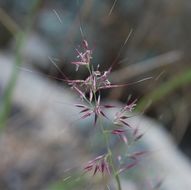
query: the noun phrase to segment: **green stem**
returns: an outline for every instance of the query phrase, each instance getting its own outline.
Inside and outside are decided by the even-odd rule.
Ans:
[[[118,190],[122,190],[120,181],[119,174],[116,170],[116,168],[115,168],[113,159],[112,152],[109,145],[108,133],[105,133],[105,131],[102,124],[99,126],[101,126],[101,130],[104,137],[105,142],[107,147],[107,151],[108,153],[110,165],[112,169],[115,179],[117,184]],[[101,124],[101,121],[100,122]]]
[[[8,117],[11,110],[11,106],[13,94],[16,84],[19,74],[19,69],[18,69],[21,65],[22,64],[22,60],[21,51],[23,47],[23,45],[27,37],[27,34],[30,29],[31,29],[35,14],[37,11],[39,6],[40,0],[34,0],[34,3],[27,19],[26,25],[26,29],[23,31],[22,31],[18,29],[17,32],[19,32],[13,35],[16,37],[16,45],[15,60],[15,64],[14,64],[12,73],[9,81],[8,82],[3,98],[0,109],[0,130],[4,128],[5,128]],[[9,17],[9,23],[13,25],[14,21]],[[5,26],[9,27],[6,25],[5,25]]]
[[[17,38],[17,47],[16,51],[15,64],[12,72],[11,77],[9,81],[3,97],[3,101],[1,105],[0,116],[0,129],[3,129],[5,127],[6,123],[6,121],[10,112],[11,108],[11,102],[13,94],[14,88],[15,87],[19,72],[18,68],[21,64],[21,60],[20,49],[23,43],[23,40],[22,35],[18,35]]]

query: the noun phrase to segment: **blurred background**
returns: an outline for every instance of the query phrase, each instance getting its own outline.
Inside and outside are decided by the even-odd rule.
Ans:
[[[191,34],[191,0],[120,0],[116,1],[110,0],[33,0],[29,1],[19,0],[0,0],[0,156],[0,190],[50,189],[54,190],[65,189],[97,189],[92,185],[87,187],[81,182],[75,186],[67,186],[63,184],[63,176],[67,177],[67,168],[76,168],[89,159],[88,155],[92,154],[91,149],[87,145],[86,135],[90,133],[86,127],[80,126],[76,120],[78,116],[72,105],[80,100],[63,81],[64,77],[60,70],[72,79],[86,78],[88,74],[86,70],[81,67],[77,73],[74,65],[69,64],[76,59],[75,49],[81,42],[83,38],[87,39],[93,50],[93,65],[100,65],[101,70],[106,70],[114,63],[113,71],[110,77],[110,81],[118,84],[138,81],[148,77],[153,79],[118,89],[111,89],[103,92],[104,101],[114,102],[118,104],[126,103],[129,95],[138,99],[137,111],[142,113],[146,119],[155,120],[157,126],[171,139],[178,150],[176,150],[183,158],[183,162],[189,163],[186,168],[190,170],[191,146],[191,98],[191,67],[190,62]],[[130,175],[131,182],[124,186],[134,190],[143,189],[143,184],[145,180],[140,172]],[[170,186],[162,188],[170,190],[175,188]],[[180,189],[190,190],[188,185],[183,189],[180,185]],[[131,181],[139,179],[136,185]],[[83,121],[81,125],[89,125]],[[162,140],[156,137],[158,141]]]

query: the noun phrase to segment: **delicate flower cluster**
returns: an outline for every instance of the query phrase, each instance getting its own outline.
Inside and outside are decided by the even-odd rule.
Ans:
[[[71,62],[71,63],[76,65],[76,71],[77,71],[80,65],[84,65],[88,66],[90,63],[91,58],[92,60],[92,50],[89,49],[88,44],[86,40],[84,40],[82,44],[83,52],[81,52],[77,49],[76,48],[77,55],[78,53],[77,58],[80,60],[78,61]]]
[[[133,102],[129,103],[118,112],[116,113],[114,121],[115,124],[120,126],[123,125],[130,127],[130,125],[125,121],[131,116],[127,116],[126,113],[131,112],[132,112],[136,105],[136,101],[138,100],[134,100]]]
[[[99,116],[102,116],[108,119],[108,118],[104,112],[103,109],[115,108],[114,107],[116,106],[108,105],[100,105],[100,98],[98,97],[97,103],[94,105],[91,104],[87,106],[88,105],[80,104],[76,104],[75,106],[83,110],[80,111],[80,114],[83,114],[81,118],[82,119],[84,119],[92,115],[93,113],[94,117],[94,125],[96,125],[97,120]]]
[[[84,168],[85,172],[93,171],[93,175],[94,175],[98,172],[103,173],[101,174],[107,173],[105,174],[110,174],[109,164],[108,164],[107,160],[107,156],[105,155],[101,155],[92,160],[88,162],[88,163]]]
[[[67,80],[68,84],[79,94],[82,99],[86,99],[86,98],[85,94],[88,93],[89,94],[89,98],[88,101],[92,102],[93,98],[94,95],[95,97],[96,92],[99,92],[100,90],[112,88],[116,88],[126,86],[129,84],[111,84],[111,83],[108,79],[110,73],[112,68],[109,68],[107,71],[101,72],[98,70],[99,66],[96,70],[94,70],[93,65],[90,64],[90,62],[92,58],[92,52],[93,52],[89,47],[88,43],[85,39],[82,44],[82,51],[78,51],[80,50],[76,49],[78,55],[76,57],[81,60],[77,61],[70,62],[76,65],[76,72],[81,64],[81,66],[85,66],[87,67],[90,74],[85,80]]]
[[[98,91],[105,88],[109,87],[111,84],[108,79],[109,71],[105,71],[102,75],[101,72],[97,70],[98,71],[93,71],[91,75],[85,80],[86,91],[89,91],[90,102],[92,101],[93,95],[94,94]]]
[[[68,84],[75,90],[76,90],[83,100],[85,98],[85,94],[88,93],[89,95],[89,101],[92,102],[93,97],[95,93],[101,90],[102,89],[111,88],[115,85],[111,85],[111,84],[108,79],[108,74],[109,76],[110,71],[106,71],[102,74],[101,72],[97,70],[98,71],[91,71],[91,74],[84,80],[68,80]]]

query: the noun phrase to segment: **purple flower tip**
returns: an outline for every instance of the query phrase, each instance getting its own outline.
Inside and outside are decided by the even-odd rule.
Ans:
[[[103,174],[108,173],[106,174],[110,174],[109,165],[108,163],[105,155],[101,155],[90,161],[88,163],[84,168],[85,172],[88,172],[93,171],[93,175],[94,175],[98,172],[102,173]]]

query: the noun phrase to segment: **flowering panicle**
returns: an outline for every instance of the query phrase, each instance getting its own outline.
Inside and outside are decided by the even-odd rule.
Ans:
[[[88,43],[85,39],[82,43],[81,50],[76,49],[78,61],[70,62],[76,66],[76,70],[78,70],[79,66],[86,66],[90,76],[83,80],[66,80],[71,87],[71,88],[75,90],[82,100],[84,102],[81,104],[76,104],[75,106],[80,109],[81,119],[84,119],[91,116],[94,116],[94,125],[96,125],[98,118],[103,117],[109,119],[106,115],[104,109],[116,108],[116,106],[101,103],[101,91],[105,89],[122,87],[128,84],[111,84],[108,78],[111,71],[111,67],[106,71],[102,72],[98,71],[99,67],[95,70],[91,63],[92,57],[92,51],[89,47]],[[128,156],[126,161],[122,163],[119,160],[118,165],[116,160],[113,156],[112,151],[110,147],[110,136],[114,135],[118,136],[127,148],[129,145],[127,135],[129,129],[134,131],[132,133],[134,141],[139,140],[142,136],[137,129],[133,129],[128,122],[128,118],[133,116],[128,115],[134,110],[137,100],[132,101],[128,101],[128,103],[116,113],[113,121],[111,121],[114,127],[107,133],[104,126],[99,126],[101,130],[104,137],[107,150],[107,153],[99,156],[92,160],[88,162],[84,168],[85,173],[92,171],[93,175],[99,172],[103,174],[109,174],[114,176],[118,186],[118,190],[121,190],[121,187],[119,177],[119,173],[127,170],[135,166],[138,162],[140,156],[144,154],[144,152],[137,152],[133,154]],[[118,159],[122,157],[121,155],[118,155]],[[117,168],[115,165],[117,164]]]

